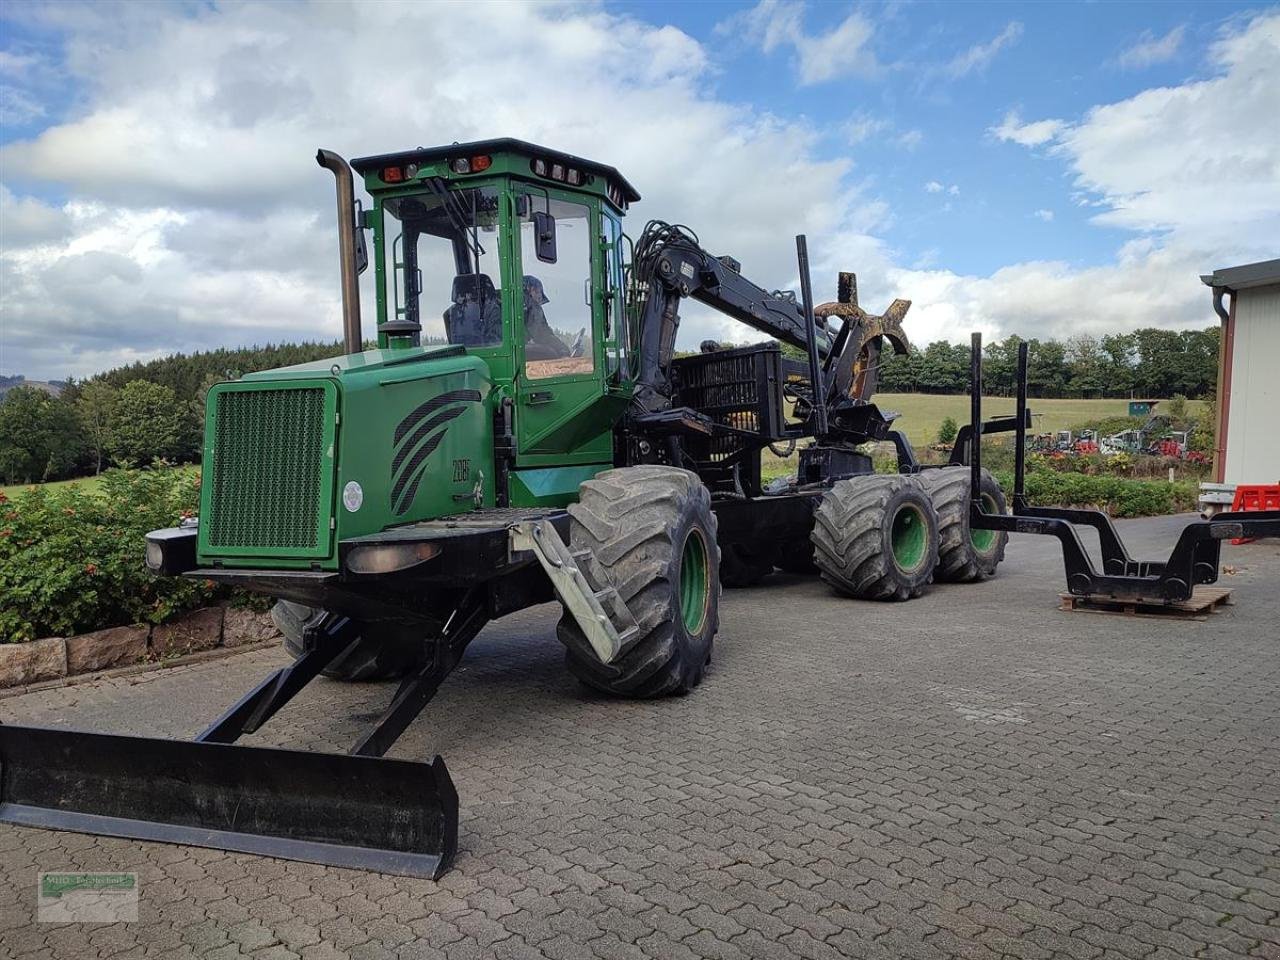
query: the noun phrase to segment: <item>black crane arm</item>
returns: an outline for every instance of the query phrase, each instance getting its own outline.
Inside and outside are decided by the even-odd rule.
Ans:
[[[640,355],[637,385],[641,392],[666,396],[669,392],[668,378],[679,325],[679,302],[687,296],[776,339],[804,350],[808,342],[804,313],[793,292],[768,291],[741,275],[739,263],[729,257],[717,257],[704,250],[690,229],[651,220],[636,243],[631,276],[632,316],[637,319],[636,339]],[[833,340],[820,320],[819,349],[825,357]]]

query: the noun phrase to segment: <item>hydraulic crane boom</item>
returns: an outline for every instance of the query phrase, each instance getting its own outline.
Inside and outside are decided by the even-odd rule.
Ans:
[[[679,301],[687,296],[794,348],[808,351],[809,329],[803,308],[792,291],[769,291],[741,275],[741,264],[730,256],[714,256],[703,249],[690,229],[650,220],[636,245],[632,273],[633,316],[638,314],[640,363],[637,379],[638,392],[647,407],[659,403],[670,394],[669,375],[679,323]],[[815,307],[817,348],[822,361],[827,406],[849,399],[866,402],[874,388],[874,377],[865,376],[879,351],[878,340],[886,337],[900,355],[910,348],[900,326],[910,301],[896,300],[882,317],[873,317],[858,307],[854,274],[841,274],[840,301]],[[827,317],[837,317],[843,322],[835,331],[828,326]]]

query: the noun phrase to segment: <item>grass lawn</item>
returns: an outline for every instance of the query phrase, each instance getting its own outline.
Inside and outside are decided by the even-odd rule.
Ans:
[[[895,424],[919,452],[936,441],[939,428],[946,417],[951,416],[959,426],[969,421],[969,399],[967,395],[953,395],[876,393],[874,400],[884,413],[895,412],[900,415]],[[1079,400],[1075,399],[1031,399],[1027,401],[1033,417],[1031,433],[1041,434],[1076,428],[1098,419],[1127,415],[1128,401],[1124,399]],[[764,450],[762,473],[767,478],[795,473],[796,458],[781,459]],[[983,419],[1014,415],[1015,399],[1011,397],[986,397],[983,401]],[[1188,414],[1193,416],[1202,411],[1205,405],[1203,401],[1187,401]]]
[[[24,484],[0,486],[0,492],[11,497],[33,486],[40,486],[48,489],[78,484],[85,492],[92,493],[97,492],[100,485],[99,477],[89,476],[70,480],[58,481],[36,485]],[[180,468],[185,471],[194,471],[200,469],[196,466],[188,465]]]
[[[901,415],[895,426],[904,431],[913,446],[922,446],[935,441],[942,422],[948,415],[961,425],[969,421],[969,398],[964,395],[900,394],[880,393],[873,398],[883,412],[894,411]],[[1074,399],[1032,399],[1027,400],[1034,419],[1031,432],[1040,434],[1075,428],[1094,420],[1127,415],[1127,399],[1078,400]],[[1014,415],[1016,401],[1011,397],[986,397],[983,402],[983,419]],[[1188,413],[1193,416],[1204,407],[1201,401],[1188,401]]]

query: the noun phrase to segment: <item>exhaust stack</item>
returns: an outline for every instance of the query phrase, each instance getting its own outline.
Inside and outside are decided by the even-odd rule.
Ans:
[[[360,353],[363,347],[360,310],[358,274],[355,251],[355,205],[352,169],[343,158],[332,151],[321,149],[316,154],[317,163],[335,174],[343,315],[344,347],[347,354]]]

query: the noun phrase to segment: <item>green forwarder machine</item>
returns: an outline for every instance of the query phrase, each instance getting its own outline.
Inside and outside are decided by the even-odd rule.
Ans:
[[[837,301],[813,307],[804,237],[796,237],[801,294],[768,290],[744,278],[734,258],[708,254],[689,229],[651,220],[632,244],[621,223],[637,192],[613,167],[507,138],[346,161],[326,150],[316,157],[336,178],[345,353],[330,360],[257,373],[215,386],[208,395],[199,520],[147,536],[146,563],[159,574],[193,576],[269,595],[293,662],[264,679],[191,742],[0,725],[0,821],[200,845],[413,875],[439,876],[456,849],[458,800],[445,765],[384,758],[489,620],[555,599],[564,607],[558,630],[571,672],[591,688],[634,699],[689,693],[711,662],[721,585],[751,585],[775,569],[816,573],[850,597],[890,600],[916,597],[934,580],[975,581],[993,574],[1010,531],[1075,536],[1069,523],[1008,517],[1001,489],[964,450],[985,431],[1022,429],[1030,415],[973,423],[961,431],[950,467],[921,471],[908,442],[871,400],[881,349],[907,352],[901,300],[877,317],[859,307],[854,274],[840,274]],[[401,680],[381,717],[346,756],[238,745],[319,674],[350,681]],[[680,305],[689,297],[768,336],[758,344],[674,357]],[[361,325],[359,275],[372,261],[378,342],[366,350]],[[898,475],[876,475],[863,444],[889,440],[897,447]],[[796,457],[791,478],[762,484],[763,450]],[[352,165],[373,201],[367,210],[355,200]],[[805,360],[784,358],[781,343],[797,348]]]

